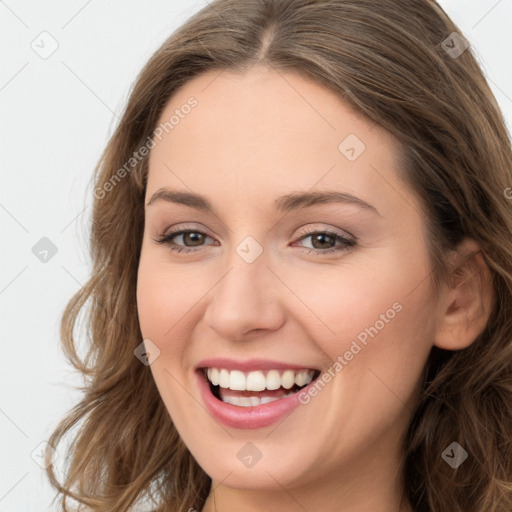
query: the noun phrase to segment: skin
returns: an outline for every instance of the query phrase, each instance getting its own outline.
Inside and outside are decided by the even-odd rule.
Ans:
[[[455,350],[470,345],[486,323],[492,299],[490,288],[485,284],[478,298],[470,285],[446,287],[436,301],[432,300],[424,223],[415,194],[400,177],[397,142],[389,133],[362,118],[330,91],[294,73],[256,67],[243,74],[208,72],[186,83],[169,101],[160,120],[165,121],[193,95],[199,104],[151,150],[145,204],[160,187],[206,195],[217,215],[158,199],[147,207],[137,286],[137,299],[142,336],[157,345],[161,355],[150,365],[156,384],[178,432],[197,461],[212,479],[212,488],[203,511],[299,511],[392,512],[412,510],[405,499],[401,507],[400,449],[423,378],[424,364],[433,345]],[[194,374],[195,365],[206,357],[267,358],[326,370],[350,348],[352,341],[398,302],[402,308],[309,403],[292,411],[280,424],[253,430],[228,428],[217,423],[204,408]],[[363,200],[378,210],[337,203],[315,205],[284,214],[273,209],[274,199],[293,191],[343,191]],[[207,234],[199,244],[186,236],[174,237],[175,246],[196,248],[194,253],[171,253],[170,246],[154,242],[172,227]],[[367,147],[355,161],[349,161],[337,147],[350,134],[355,134]],[[235,250],[248,235],[257,240],[264,252],[251,263],[245,262]],[[356,245],[348,249],[331,237],[319,242],[303,233],[304,227],[311,233],[327,229],[356,240]],[[236,453],[249,441],[263,453],[261,459],[249,469],[242,464]],[[479,255],[471,261],[478,274],[489,280],[488,269]],[[454,256],[454,261],[479,248],[469,239]],[[323,254],[330,247],[342,250]]]

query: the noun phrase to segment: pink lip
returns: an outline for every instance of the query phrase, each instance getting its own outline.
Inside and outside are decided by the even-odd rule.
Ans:
[[[312,367],[297,365],[284,362],[260,359],[252,359],[244,361],[239,361],[226,358],[211,358],[200,361],[196,366],[196,368],[221,368],[229,370],[239,370],[245,372],[260,370],[283,369],[283,370],[290,369],[296,370],[305,369],[312,369]]]
[[[266,427],[276,422],[290,413],[290,412],[301,404],[299,397],[301,393],[307,392],[308,387],[312,385],[315,381],[313,381],[304,388],[290,396],[271,402],[257,406],[249,407],[242,407],[229,404],[217,399],[210,390],[210,386],[204,374],[203,370],[196,370],[196,376],[199,388],[204,402],[207,409],[216,420],[228,427],[243,429],[254,429]],[[206,366],[218,367],[218,366],[207,364]],[[286,366],[286,368],[295,368],[292,366]],[[220,367],[228,369],[225,365]],[[275,365],[270,368],[277,368]]]

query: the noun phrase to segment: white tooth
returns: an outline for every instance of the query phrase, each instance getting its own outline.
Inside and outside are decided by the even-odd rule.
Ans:
[[[232,370],[229,375],[229,388],[232,390],[238,390],[242,391],[246,390],[246,378],[243,372],[236,370]]]
[[[307,371],[308,370],[301,370],[295,373],[295,384],[299,385],[297,386],[302,386],[306,383]]]
[[[209,368],[208,371],[208,377],[212,384],[217,385],[219,384],[219,370],[216,368]]]
[[[228,403],[230,403],[232,405],[240,406],[238,397],[231,396],[229,397],[228,398]]]
[[[281,380],[279,372],[276,370],[271,370],[267,373],[266,378],[266,387],[268,390],[272,390],[279,389],[281,386]]]
[[[301,387],[308,384],[313,380],[314,370],[304,369],[296,371],[292,370],[285,370],[282,374],[277,370],[271,370],[267,372],[266,377],[263,371],[253,371],[246,374],[237,370],[230,371],[226,369],[208,368],[206,373],[209,381],[214,385],[218,385],[223,388],[242,391],[247,390],[258,392],[266,389],[271,390],[279,389],[281,386],[286,389],[291,389],[296,384]]]
[[[218,376],[219,382],[219,386],[223,388],[229,388],[230,376],[230,375],[229,371],[225,369],[221,369],[219,372],[219,378]]]
[[[303,386],[310,383],[312,381],[314,372],[313,370],[301,370],[295,374],[295,383],[299,386]]]
[[[264,375],[262,371],[253,371],[248,373],[245,385],[245,389],[252,391],[261,391],[265,389],[267,384],[267,380]]]
[[[252,405],[252,401],[251,403],[250,397],[239,397],[232,396],[228,397],[224,397],[223,400],[228,403],[232,405],[244,407],[251,407]]]
[[[308,384],[313,380],[314,370],[306,370],[306,377],[305,384]]]
[[[259,397],[251,396],[253,397],[249,397],[251,401],[251,405],[254,406],[259,406],[261,402]]]
[[[250,407],[253,405],[250,397],[237,397],[239,402],[238,406],[239,405],[245,407]]]
[[[294,370],[286,370],[281,377],[281,386],[286,389],[288,389],[292,388],[295,382]]]
[[[261,404],[264,404],[278,400],[280,399],[276,397],[262,397],[261,400]]]

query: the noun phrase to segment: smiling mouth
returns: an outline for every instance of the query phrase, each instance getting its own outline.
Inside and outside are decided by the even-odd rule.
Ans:
[[[221,368],[199,368],[208,383],[210,390],[214,397],[223,402],[240,407],[254,407],[285,398],[296,393],[318,378],[320,371],[316,369],[286,370],[262,370],[247,372],[236,370],[229,370]]]

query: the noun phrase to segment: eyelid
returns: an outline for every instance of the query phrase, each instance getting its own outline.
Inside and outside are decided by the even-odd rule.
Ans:
[[[293,244],[300,242],[304,239],[317,234],[326,234],[334,239],[338,244],[334,248],[326,249],[322,249],[308,248],[301,245],[298,249],[308,254],[312,254],[316,257],[321,258],[333,254],[340,255],[352,251],[354,247],[359,244],[356,237],[347,232],[348,236],[339,232],[339,228],[335,228],[317,227],[300,228],[298,233],[295,238]],[[168,245],[171,253],[182,254],[180,253],[189,254],[201,253],[204,246],[190,246],[175,244],[171,239],[192,232],[198,233],[217,242],[214,238],[194,226],[181,225],[178,227],[174,227],[165,231],[159,238],[153,239],[156,243],[163,245]]]
[[[327,227],[316,224],[317,227],[311,227],[299,228],[296,237],[300,238],[306,235],[309,235],[317,233],[328,233],[346,238],[349,238],[355,242],[357,242],[357,238],[349,232],[345,230],[339,228]]]
[[[301,227],[296,233],[295,238],[299,239],[305,236],[317,233],[327,233],[340,236],[344,238],[350,238],[352,241],[357,242],[357,238],[349,232],[345,230],[341,230],[340,228],[335,228],[323,226],[317,223],[312,226],[314,227]],[[213,239],[214,237],[209,234],[203,226],[197,227],[197,225],[188,224],[181,224],[176,227],[166,229],[159,238],[161,239],[174,234],[178,235],[184,231],[195,231],[205,235]]]
[[[184,223],[186,224],[179,224],[166,229],[161,236],[164,237],[173,234],[179,233],[183,231],[193,231],[202,233],[212,238],[214,238],[208,232],[208,231],[204,226],[195,224],[190,224]]]

